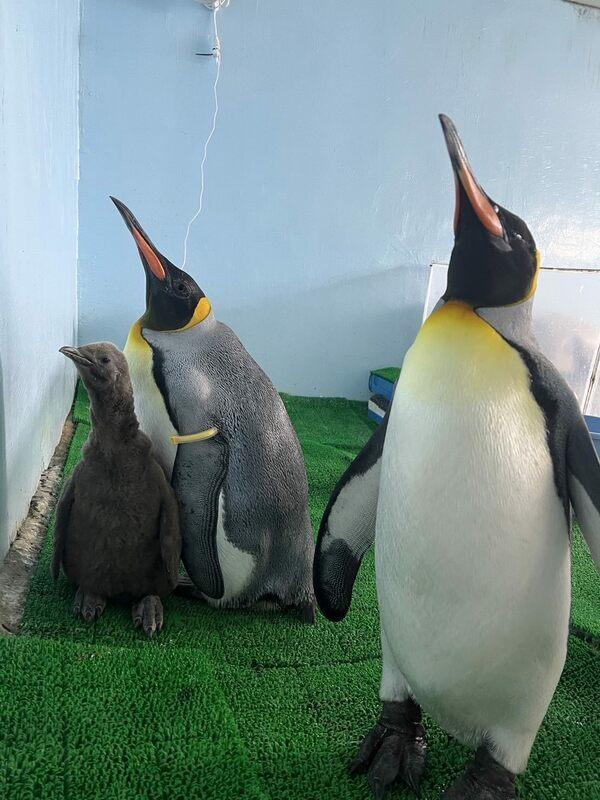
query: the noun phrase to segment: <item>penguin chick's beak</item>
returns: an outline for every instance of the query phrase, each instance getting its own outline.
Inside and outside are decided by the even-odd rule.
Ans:
[[[150,271],[153,276],[160,281],[166,280],[166,273],[161,255],[149,238],[131,211],[121,201],[111,195],[111,199],[119,211],[124,220],[136,243],[145,269]]]
[[[461,202],[468,201],[479,221],[488,232],[497,237],[504,237],[504,231],[500,219],[488,197],[475,178],[467,157],[464,147],[454,124],[448,116],[440,113],[439,118],[443,131],[455,178],[456,194],[456,201],[454,219],[454,231],[456,236],[459,227],[461,211]]]
[[[90,367],[93,365],[92,361],[82,354],[77,348],[68,346],[64,346],[59,349],[59,352],[66,356],[70,359],[77,365],[86,367]]]

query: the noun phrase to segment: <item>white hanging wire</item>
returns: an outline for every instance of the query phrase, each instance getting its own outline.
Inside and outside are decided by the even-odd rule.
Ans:
[[[228,7],[230,0],[199,0],[204,6],[210,10],[219,7]]]
[[[228,0],[214,0],[213,9],[213,24],[215,43],[213,49],[213,53],[216,60],[216,72],[213,86],[214,108],[212,126],[208,136],[205,142],[200,169],[200,190],[198,206],[196,211],[188,223],[184,240],[182,268],[185,268],[187,257],[187,248],[189,236],[192,226],[201,213],[203,208],[203,202],[205,186],[205,165],[207,158],[208,148],[216,129],[216,125],[219,111],[218,92],[218,86],[220,74],[221,58],[221,52],[217,16],[221,7],[228,5]]]

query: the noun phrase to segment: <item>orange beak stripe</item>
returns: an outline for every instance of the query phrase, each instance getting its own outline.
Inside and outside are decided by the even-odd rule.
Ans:
[[[166,279],[166,272],[160,260],[152,248],[140,233],[132,226],[132,232],[140,251],[150,268],[155,277],[162,281]]]
[[[479,187],[468,168],[462,166],[458,171],[458,177],[466,193],[472,207],[483,226],[492,234],[498,237],[503,237],[503,229],[499,218],[488,198]],[[460,215],[460,194],[457,182],[456,189],[456,203],[454,223],[456,232]]]

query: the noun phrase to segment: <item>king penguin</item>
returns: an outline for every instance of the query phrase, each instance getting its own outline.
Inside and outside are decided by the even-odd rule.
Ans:
[[[315,594],[324,615],[337,622],[350,607],[353,584],[364,553],[374,541],[383,664],[380,692],[382,711],[378,723],[365,738],[351,767],[352,774],[367,772],[372,791],[380,799],[398,779],[417,789],[425,767],[426,734],[421,717],[422,708],[452,736],[476,750],[474,759],[444,795],[445,800],[508,800],[515,797],[515,775],[526,769],[530,751],[560,677],[566,657],[570,602],[570,505],[574,509],[596,563],[600,564],[600,466],[575,396],[550,362],[540,352],[531,331],[531,314],[540,261],[534,240],[524,221],[492,201],[477,182],[451,119],[440,116],[456,184],[455,237],[445,292],[406,355],[387,418],[341,478],[329,502],[319,532],[314,565]]]
[[[171,481],[181,506],[182,559],[190,577],[204,599],[220,607],[236,608],[260,605],[279,608],[297,607],[305,621],[314,622],[314,596],[312,584],[313,538],[308,506],[307,476],[299,443],[282,401],[268,378],[231,329],[216,320],[209,301],[192,277],[175,266],[157,250],[128,207],[112,197],[136,243],[146,275],[146,313],[132,326],[124,352],[129,364],[137,413],[142,430],[151,438],[158,459]]]

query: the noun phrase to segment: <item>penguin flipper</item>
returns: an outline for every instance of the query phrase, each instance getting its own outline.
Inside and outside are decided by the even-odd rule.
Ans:
[[[569,431],[567,446],[567,459],[568,481],[570,500],[595,563],[600,571],[600,463],[587,427],[583,418],[579,418],[571,427]]]
[[[204,442],[179,444],[173,470],[172,484],[180,502],[182,539],[182,558],[188,574],[200,592],[212,599],[220,599],[224,593],[224,581],[218,558],[217,539],[217,527],[221,489],[228,471],[229,451],[226,441],[220,434]]]
[[[331,496],[321,523],[316,546],[313,573],[315,593],[319,606],[326,617],[334,622],[344,618],[350,607],[354,582],[363,557],[375,539],[375,526],[381,467],[381,460],[389,413],[389,409],[385,419],[340,479]]]
[[[555,479],[559,496],[564,503],[566,516],[570,517],[570,501],[596,564],[600,570],[600,463],[575,394],[553,364],[539,352],[513,341],[507,340],[520,353],[530,374],[532,394],[545,415],[549,448],[554,465]]]
[[[71,511],[74,500],[74,482],[75,472],[66,482],[57,506],[54,531],[54,549],[51,569],[51,573],[54,580],[58,579],[60,571],[68,529],[68,525]]]

